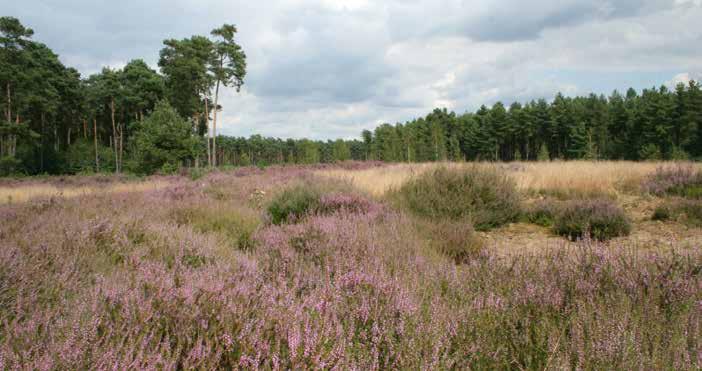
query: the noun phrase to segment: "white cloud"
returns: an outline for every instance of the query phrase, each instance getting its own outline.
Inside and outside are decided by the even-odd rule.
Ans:
[[[403,121],[429,112],[437,105],[461,112],[500,100],[506,103],[552,97],[558,90],[566,94],[608,93],[611,89],[660,85],[682,70],[675,81],[694,78],[702,71],[702,28],[698,27],[702,8],[699,0],[534,0],[527,5],[518,0],[382,0],[271,0],[264,2],[237,0],[157,0],[146,2],[124,0],[117,3],[99,3],[86,0],[68,0],[57,3],[37,1],[7,3],[7,11],[37,31],[35,35],[62,56],[62,60],[86,73],[99,71],[103,65],[122,66],[130,59],[142,58],[155,67],[162,40],[206,33],[223,22],[238,24],[240,41],[248,55],[249,71],[242,94],[227,89],[220,100],[224,108],[219,132],[235,135],[261,134],[284,137],[357,137],[361,130],[381,123]]]

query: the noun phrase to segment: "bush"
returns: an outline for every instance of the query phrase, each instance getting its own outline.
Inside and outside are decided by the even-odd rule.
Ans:
[[[598,200],[579,200],[567,202],[559,213],[554,224],[554,229],[555,233],[567,237],[572,240],[588,237],[598,240],[605,240],[619,236],[628,235],[631,229],[631,225],[623,210],[609,199],[602,199]]]
[[[673,212],[668,204],[664,204],[656,207],[652,216],[652,220],[659,221],[665,221],[671,219]]]
[[[173,175],[178,173],[179,169],[179,165],[175,163],[171,162],[167,162],[162,165],[159,171],[160,175]]]
[[[488,230],[517,220],[520,214],[520,198],[514,182],[505,174],[495,169],[490,169],[474,166],[469,168],[453,169],[442,167],[425,173],[405,183],[393,196],[399,204],[419,216],[434,219],[469,220],[477,230]]]
[[[694,226],[702,226],[702,200],[693,200],[680,199],[666,202],[656,207],[652,216],[652,220],[657,220],[661,221],[670,220],[678,220]]]
[[[702,199],[702,172],[696,170],[691,166],[677,166],[672,168],[658,168],[655,173],[650,176],[644,181],[643,188],[648,193],[659,196],[670,195],[675,195],[690,198]]]
[[[288,188],[284,190],[273,198],[266,208],[271,224],[296,223],[310,214],[328,215],[340,212],[364,214],[376,214],[382,210],[383,206],[351,191],[344,184],[338,183],[312,183],[308,181]]]
[[[268,206],[267,210],[271,223],[278,225],[285,223],[293,223],[307,215],[317,208],[320,202],[321,194],[317,188],[304,184],[300,184],[286,189],[272,200]]]
[[[552,226],[562,206],[558,202],[549,200],[540,200],[527,206],[526,205],[523,215],[523,219],[527,222],[545,227]]]

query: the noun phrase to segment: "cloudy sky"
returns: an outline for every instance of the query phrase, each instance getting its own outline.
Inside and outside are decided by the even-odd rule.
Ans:
[[[14,16],[35,30],[35,39],[47,44],[60,55],[63,62],[89,75],[105,66],[122,67],[129,59],[142,58],[155,67],[163,39],[205,34],[225,22],[239,26],[239,41],[248,55],[249,69],[245,87],[239,95],[232,90],[224,93],[222,130],[225,134],[246,136],[256,133],[277,137],[354,138],[365,128],[372,128],[382,122],[400,122],[428,113],[433,107],[445,107],[460,113],[499,101],[507,103],[544,97],[550,99],[558,90],[568,95],[609,92],[633,86],[637,89],[702,77],[702,0],[399,0],[374,1],[368,0],[108,0],[9,0],[0,5],[0,14]]]

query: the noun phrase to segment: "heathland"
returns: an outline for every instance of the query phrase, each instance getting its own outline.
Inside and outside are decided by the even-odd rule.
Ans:
[[[188,369],[192,368],[283,369],[467,369],[699,369],[702,365],[702,167],[693,163],[586,162],[397,164],[349,163],[327,165],[252,167],[183,176],[138,178],[93,176],[5,179],[0,188],[0,369]]]

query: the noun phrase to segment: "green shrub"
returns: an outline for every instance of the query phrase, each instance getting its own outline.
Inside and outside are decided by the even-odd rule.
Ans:
[[[488,230],[517,220],[520,214],[520,197],[513,180],[503,173],[496,170],[474,166],[469,168],[453,169],[442,167],[425,173],[410,180],[394,193],[393,197],[399,205],[419,216],[433,219],[447,219],[457,221],[469,220],[477,230]]]
[[[285,223],[293,223],[314,211],[318,207],[322,193],[319,189],[308,184],[300,184],[283,190],[279,195],[278,193],[268,205],[267,210],[271,223],[278,225]]]
[[[177,173],[180,167],[176,164],[171,162],[167,162],[162,165],[159,171],[160,174],[165,175],[173,175]]]
[[[665,221],[671,219],[673,213],[669,205],[665,204],[656,207],[652,216],[652,220],[661,221]]]
[[[309,215],[328,215],[340,212],[364,214],[376,214],[382,210],[382,205],[354,192],[348,183],[335,181],[324,181],[307,179],[302,182],[294,185],[273,196],[272,200],[267,205],[266,210],[269,221],[273,224],[295,223]]]
[[[579,200],[567,202],[559,213],[554,224],[554,229],[555,233],[567,237],[572,240],[588,237],[598,240],[605,240],[619,236],[628,235],[631,229],[631,225],[623,210],[609,199],[602,199],[598,200]]]
[[[546,227],[552,226],[560,210],[560,202],[549,200],[540,200],[525,206],[523,213],[523,218],[526,222]]]
[[[658,220],[662,221],[669,220],[678,220],[693,226],[702,226],[702,200],[695,200],[677,199],[675,200],[668,201],[656,207],[652,216],[652,220]]]

